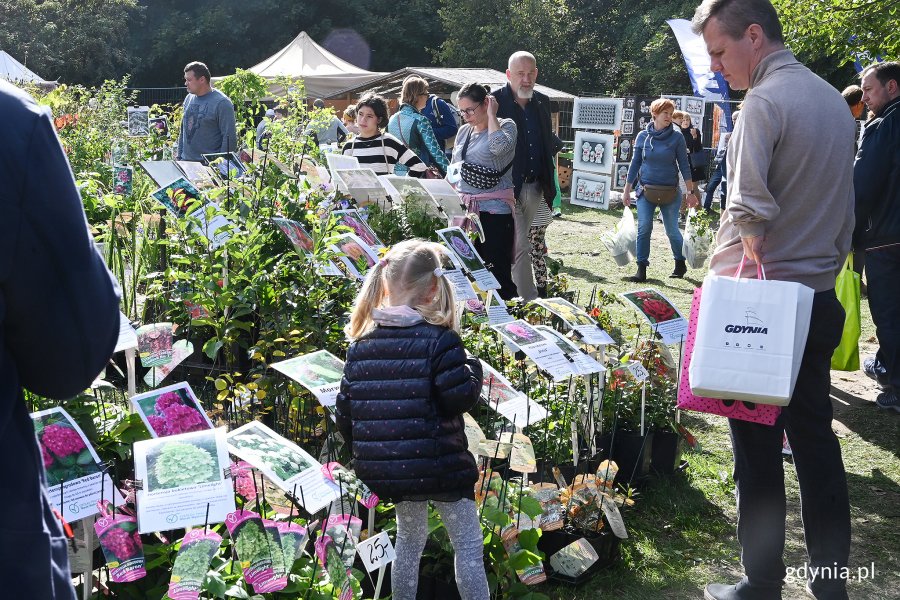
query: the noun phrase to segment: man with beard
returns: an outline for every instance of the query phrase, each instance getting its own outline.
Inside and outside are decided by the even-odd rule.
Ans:
[[[552,131],[549,98],[534,89],[538,72],[535,57],[527,51],[517,51],[510,56],[506,73],[509,84],[493,93],[499,103],[498,118],[509,118],[515,121],[518,132],[516,150],[512,171],[516,202],[515,225],[515,239],[512,272],[512,279],[517,288],[517,295],[529,302],[538,297],[531,261],[529,233],[542,201],[550,213],[556,195],[555,172],[555,157],[561,148],[561,143]]]

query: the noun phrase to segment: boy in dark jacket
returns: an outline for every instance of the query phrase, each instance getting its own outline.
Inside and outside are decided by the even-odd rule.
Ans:
[[[4,475],[4,509],[0,517],[0,579],[3,583],[2,597],[35,600],[75,600],[62,528],[48,500],[42,459],[22,390],[23,386],[38,395],[60,399],[71,398],[89,386],[111,356],[119,332],[119,290],[93,244],[73,177],[47,110],[40,107],[25,93],[0,80],[0,126],[6,138],[0,152],[0,272],[0,456],[7,457]]]
[[[482,369],[477,359],[467,355],[457,330],[454,293],[442,270],[443,247],[434,243],[412,240],[395,245],[369,274],[358,297],[346,332],[352,340],[336,405],[338,427],[352,451],[356,475],[380,497],[395,502],[397,519],[396,560],[392,566],[392,589],[395,600],[413,600],[416,596],[420,558],[428,535],[427,501],[433,501],[447,528],[454,546],[456,581],[463,598],[488,599],[488,589],[483,563],[483,540],[474,500],[474,487],[478,474],[474,458],[469,452],[462,414],[472,408],[481,396]]]

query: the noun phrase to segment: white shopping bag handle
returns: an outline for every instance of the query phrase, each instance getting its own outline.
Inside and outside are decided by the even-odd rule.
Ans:
[[[757,264],[757,279],[763,280],[767,279],[764,268],[763,264]],[[740,279],[744,265],[747,257],[743,254],[740,264],[735,273],[734,277]]]

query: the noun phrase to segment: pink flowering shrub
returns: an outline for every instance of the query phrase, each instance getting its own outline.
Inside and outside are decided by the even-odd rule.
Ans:
[[[43,430],[41,440],[44,447],[45,447],[56,456],[60,458],[80,453],[85,447],[84,443],[78,433],[72,429],[59,424],[49,424]]]
[[[191,407],[181,404],[175,404],[167,408],[163,413],[163,417],[166,423],[166,428],[169,435],[179,434],[207,429],[207,424],[198,411]]]
[[[231,470],[236,492],[239,495],[247,502],[253,501],[256,497],[256,488],[253,481],[252,470],[249,464],[244,461],[237,463],[232,463]]]
[[[208,424],[198,410],[186,403],[182,395],[174,391],[161,394],[155,401],[153,408],[156,414],[148,414],[147,419],[151,427],[158,436],[172,435],[208,429]]]
[[[137,538],[127,531],[119,527],[116,527],[107,531],[100,540],[106,550],[117,558],[121,562],[137,556],[142,552],[142,548],[139,537]]]
[[[52,464],[54,459],[47,451],[43,445],[40,445],[42,456],[43,462],[45,469],[50,467]]]
[[[155,404],[155,409],[157,413],[161,413],[171,406],[179,404],[183,404],[181,396],[176,392],[166,392],[158,397]]]

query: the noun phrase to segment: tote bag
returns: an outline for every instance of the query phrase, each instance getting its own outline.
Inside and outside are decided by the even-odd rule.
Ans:
[[[743,259],[734,278],[709,274],[704,280],[694,351],[689,372],[690,388],[695,395],[721,399],[740,400],[780,406],[788,405],[797,379],[809,329],[814,291],[810,288],[795,282],[767,280],[761,266],[757,267],[758,279],[740,278]]]
[[[848,371],[856,371],[860,369],[859,352],[858,344],[861,332],[860,309],[860,275],[853,270],[853,254],[851,251],[843,268],[836,281],[835,290],[837,297],[844,309],[846,316],[841,340],[831,359],[831,368],[835,370]]]
[[[677,397],[677,407],[680,409],[707,413],[771,426],[775,423],[781,411],[781,407],[764,404],[759,404],[737,400],[727,400],[695,396],[689,385],[689,371],[696,335],[696,331],[702,288],[695,288],[693,296],[687,336],[684,345],[684,353],[681,367]]]

